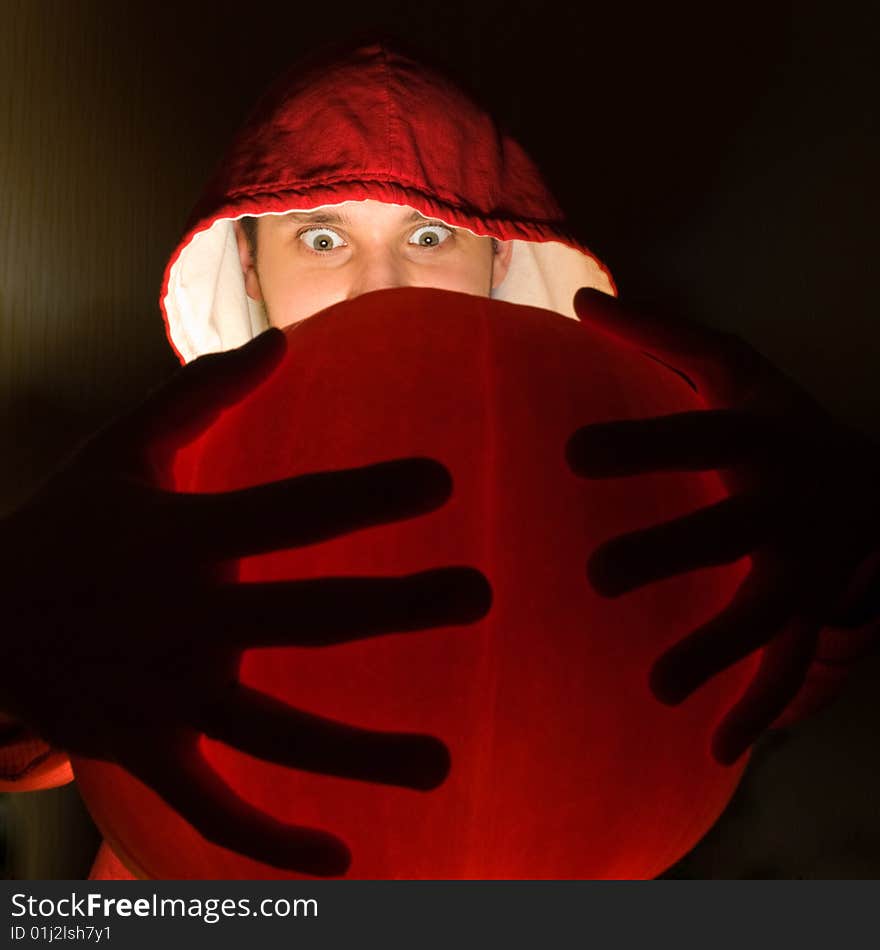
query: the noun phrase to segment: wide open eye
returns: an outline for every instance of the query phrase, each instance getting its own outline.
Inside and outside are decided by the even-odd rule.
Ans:
[[[410,237],[408,243],[417,245],[421,247],[434,247],[444,242],[452,234],[452,230],[445,226],[438,224],[432,224],[417,228]]]
[[[325,227],[310,228],[300,234],[299,239],[303,241],[310,250],[317,252],[326,252],[345,245],[345,242],[339,234],[333,230]]]

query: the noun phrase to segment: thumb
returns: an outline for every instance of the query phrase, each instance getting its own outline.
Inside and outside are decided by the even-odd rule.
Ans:
[[[655,304],[648,308],[626,306],[607,294],[586,287],[579,289],[574,298],[575,313],[581,322],[589,325],[605,336],[646,354],[687,376],[710,405],[717,408],[737,406],[754,386],[758,377],[766,375],[768,364],[754,349],[735,335],[708,327],[676,314],[658,313]]]
[[[580,321],[593,327],[605,335],[634,348],[648,352],[661,359],[689,363],[697,363],[717,356],[723,349],[724,334],[701,326],[677,315],[658,314],[655,304],[649,309],[625,305],[616,298],[595,289],[584,287],[577,291],[574,300],[575,313]]]
[[[224,410],[234,405],[269,377],[281,362],[286,352],[286,336],[280,329],[270,328],[246,344],[235,349],[203,356],[182,367],[167,381],[156,389],[131,413],[115,421],[104,435],[117,452],[164,457],[192,441],[208,428]]]

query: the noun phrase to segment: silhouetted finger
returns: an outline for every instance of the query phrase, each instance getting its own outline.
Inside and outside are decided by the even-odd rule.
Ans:
[[[396,578],[350,577],[258,584],[231,584],[220,587],[212,597],[212,621],[206,633],[210,641],[240,648],[276,646],[324,646],[385,634],[422,630],[426,628],[467,624],[483,618],[491,608],[492,590],[484,576],[472,568],[451,566]]]
[[[803,618],[794,618],[764,649],[759,668],[744,694],[726,715],[716,730],[712,742],[712,755],[721,765],[733,764],[773,723],[796,696],[805,679],[815,651],[819,628],[818,622]]]
[[[769,641],[788,624],[798,605],[798,599],[791,582],[773,571],[754,566],[729,605],[714,617],[661,656],[653,666],[650,679],[652,692],[662,702],[673,705],[681,702],[709,679],[750,654]]]
[[[212,843],[269,865],[317,876],[333,876],[343,874],[350,864],[350,854],[344,842],[327,832],[288,824],[275,819],[251,805],[231,790],[209,766],[199,752],[196,734],[156,735],[147,748],[141,748],[122,765],[151,788],[203,836]]]
[[[447,777],[450,765],[448,749],[438,739],[425,735],[371,731],[313,715],[289,706],[269,696],[243,686],[239,686],[224,699],[203,712],[197,725],[207,734],[254,756],[296,769],[347,778],[424,790],[435,788]]]
[[[726,499],[668,522],[615,538],[601,545],[590,557],[587,568],[588,577],[593,587],[604,596],[615,597],[653,582],[697,569],[731,563],[748,554],[765,541],[772,528],[772,518],[775,499],[741,495]]]
[[[806,456],[806,451],[792,433],[766,417],[735,410],[704,410],[636,420],[623,420],[584,426],[573,434],[565,449],[569,465],[576,474],[590,478],[633,476],[651,472],[715,470],[745,464],[793,463],[795,453]]]
[[[155,453],[169,452],[193,440],[216,420],[222,410],[235,404],[269,376],[282,360],[286,351],[286,337],[281,330],[270,328],[245,345],[235,349],[203,356],[180,369],[131,413],[112,425],[107,431],[107,436],[119,448],[141,451],[149,445]]]
[[[314,473],[233,492],[206,494],[157,493],[157,511],[167,519],[169,526],[193,548],[217,559],[229,559],[324,541],[346,533],[427,513],[443,505],[452,494],[452,479],[446,467],[427,457],[395,460],[342,471]]]

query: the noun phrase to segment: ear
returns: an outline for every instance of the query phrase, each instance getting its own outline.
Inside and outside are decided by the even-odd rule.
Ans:
[[[497,289],[501,284],[507,275],[511,262],[513,250],[513,241],[497,241],[497,248],[493,252],[492,290]]]
[[[241,267],[247,295],[255,301],[262,302],[263,298],[256,266],[256,260],[246,235],[239,221],[235,220],[233,225]]]

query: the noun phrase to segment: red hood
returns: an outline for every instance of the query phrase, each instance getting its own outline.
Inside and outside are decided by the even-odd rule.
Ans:
[[[538,171],[521,147],[447,79],[380,43],[362,47],[333,62],[294,67],[269,89],[241,130],[192,213],[184,237],[166,267],[161,303],[171,344],[184,362],[204,353],[241,345],[266,327],[265,314],[245,295],[231,223],[236,217],[299,210],[369,198],[412,207],[426,215],[483,235],[516,242],[510,274],[494,297],[548,308],[570,315],[573,291],[583,285],[614,291],[608,273],[589,251],[575,240]]]

